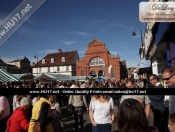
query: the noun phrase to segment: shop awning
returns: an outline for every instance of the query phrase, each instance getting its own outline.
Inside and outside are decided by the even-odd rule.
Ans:
[[[0,69],[0,82],[18,82],[19,80],[19,79],[10,73],[3,69]]]
[[[139,65],[138,74],[145,73],[151,71],[151,61],[149,60],[144,59],[142,60],[141,60]]]

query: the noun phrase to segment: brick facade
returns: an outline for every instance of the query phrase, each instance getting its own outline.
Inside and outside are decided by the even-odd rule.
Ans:
[[[105,75],[118,80],[122,78],[119,77],[121,76],[120,66],[120,58],[118,54],[115,58],[115,56],[110,54],[110,53],[103,42],[99,42],[101,41],[94,39],[89,45],[88,43],[88,47],[85,53],[85,56],[79,60],[77,60],[76,65],[77,65],[76,70],[76,75],[79,76],[88,76],[92,75],[91,73],[93,72],[97,75],[95,76],[99,76],[103,75],[99,73],[103,73],[103,69],[105,69],[104,75],[105,73]],[[101,58],[103,60],[104,64],[94,65],[90,65],[93,63],[90,63],[93,58]],[[108,73],[108,68],[111,64],[112,66],[111,74],[109,76]]]

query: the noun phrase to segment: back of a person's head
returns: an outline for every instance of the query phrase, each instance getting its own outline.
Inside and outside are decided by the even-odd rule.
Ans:
[[[119,127],[120,132],[148,132],[148,121],[147,121],[144,109],[141,103],[138,101],[134,99],[127,99],[125,100],[124,100],[120,106],[119,111],[117,117],[118,129]]]
[[[125,84],[128,84],[129,82],[133,84],[135,83],[135,80],[131,78],[127,78],[125,81]]]
[[[22,106],[28,106],[32,105],[32,102],[30,98],[24,97],[23,97],[20,102],[20,106],[24,107]]]

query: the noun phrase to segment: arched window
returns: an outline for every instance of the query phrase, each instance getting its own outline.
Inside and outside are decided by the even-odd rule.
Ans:
[[[65,62],[66,60],[66,58],[64,57],[62,57],[61,62]]]
[[[101,58],[97,57],[96,57],[92,59],[90,63],[90,66],[103,65],[105,64],[103,60]]]
[[[51,61],[51,63],[54,63],[54,58],[52,58]]]
[[[42,59],[42,64],[45,64],[46,62],[46,60],[44,59]]]

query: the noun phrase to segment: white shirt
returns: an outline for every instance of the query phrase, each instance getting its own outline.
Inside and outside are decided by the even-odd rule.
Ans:
[[[89,109],[93,111],[93,115],[94,121],[98,124],[106,124],[110,122],[111,118],[110,110],[114,110],[114,104],[113,100],[109,95],[108,97],[108,101],[104,103],[101,103],[97,100],[93,101],[92,99],[90,103]]]
[[[69,88],[75,88],[75,85],[73,85]]]
[[[155,86],[157,86],[161,83],[159,81]]]

